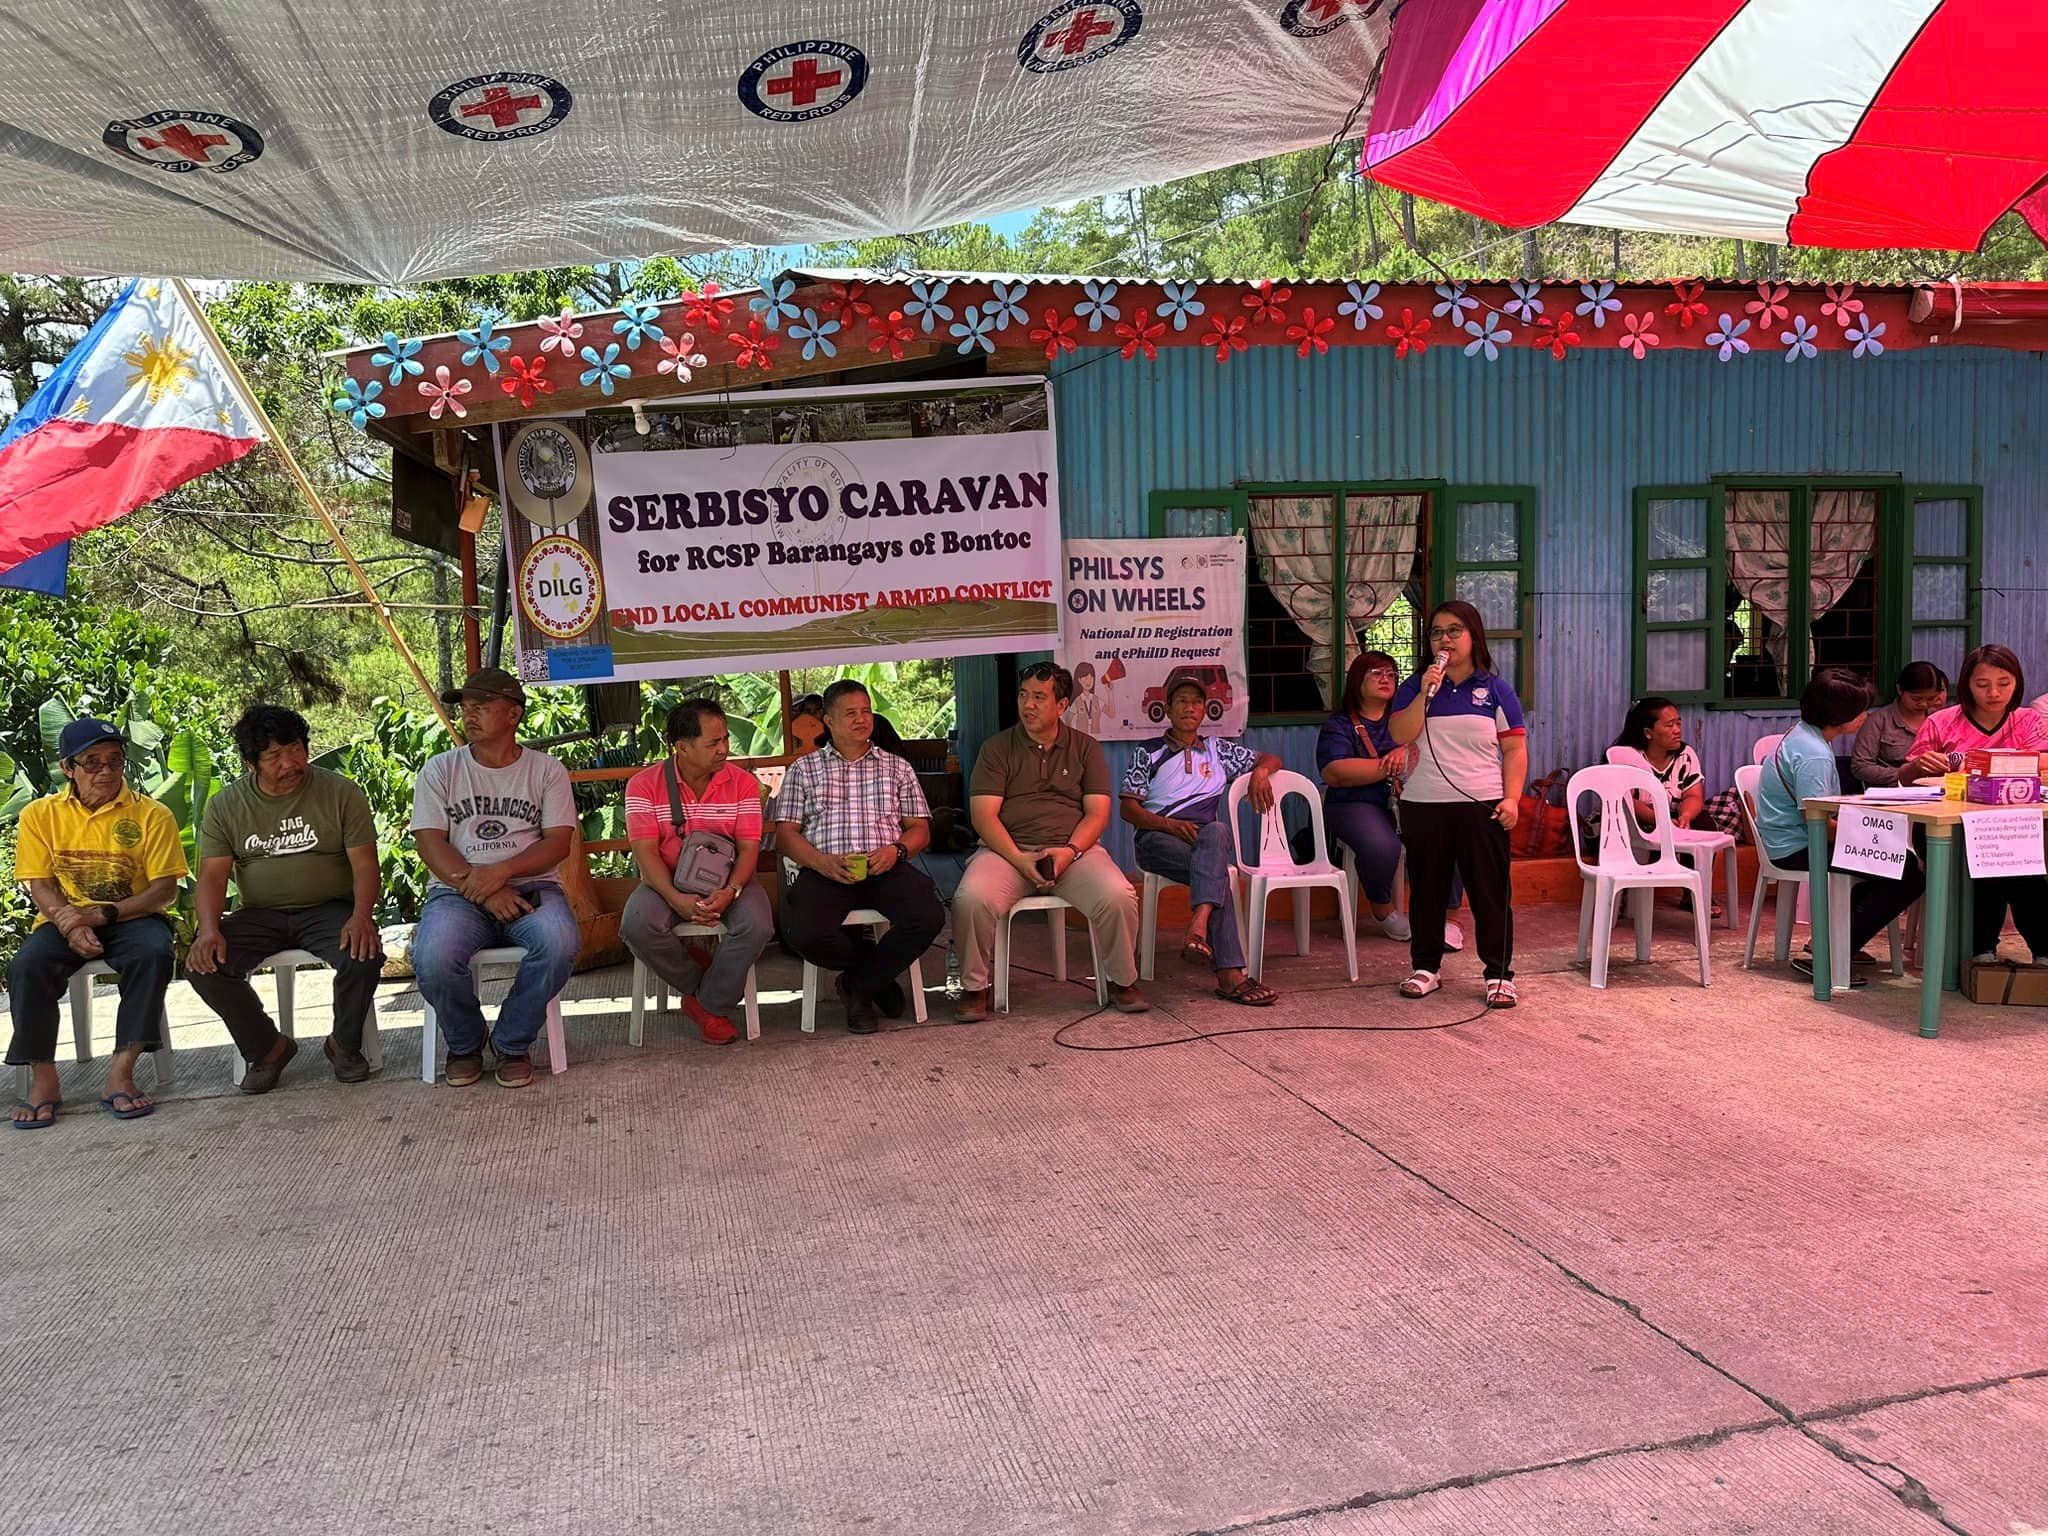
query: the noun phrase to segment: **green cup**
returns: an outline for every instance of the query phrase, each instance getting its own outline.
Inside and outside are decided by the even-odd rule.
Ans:
[[[848,863],[853,880],[857,883],[865,880],[868,876],[868,856],[864,853],[855,853],[847,856]]]

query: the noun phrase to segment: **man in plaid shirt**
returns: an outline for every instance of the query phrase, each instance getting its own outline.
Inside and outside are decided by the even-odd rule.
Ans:
[[[843,678],[824,691],[828,743],[790,765],[777,802],[777,849],[801,870],[785,899],[782,931],[791,948],[813,965],[839,973],[836,982],[851,1033],[874,1033],[878,1012],[900,1018],[907,1003],[897,977],[929,949],[944,925],[945,911],[930,878],[908,862],[929,844],[929,809],[908,761],[873,746],[874,715],[868,693],[858,682]],[[867,929],[845,927],[847,914],[864,907],[884,914],[890,925],[879,942],[869,942]]]

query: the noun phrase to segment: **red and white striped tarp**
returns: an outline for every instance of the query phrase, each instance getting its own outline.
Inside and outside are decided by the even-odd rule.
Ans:
[[[1976,247],[1991,224],[2048,178],[2048,6],[2002,0],[1431,0],[1399,11],[1362,161],[1373,178],[1518,228],[1554,221],[1836,247]]]

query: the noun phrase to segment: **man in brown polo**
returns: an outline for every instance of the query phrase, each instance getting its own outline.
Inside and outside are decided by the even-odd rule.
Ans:
[[[1056,894],[1081,909],[1090,923],[1114,1008],[1130,1014],[1150,1008],[1138,990],[1133,938],[1138,919],[1137,894],[1100,841],[1110,819],[1113,786],[1100,742],[1062,723],[1061,713],[1072,696],[1071,675],[1053,663],[1038,663],[1020,673],[1017,726],[985,743],[976,762],[969,791],[971,819],[983,845],[966,866],[952,907],[953,927],[965,990],[954,1017],[963,1023],[981,1021],[989,1016],[991,960],[998,923],[1018,901],[1031,894]]]

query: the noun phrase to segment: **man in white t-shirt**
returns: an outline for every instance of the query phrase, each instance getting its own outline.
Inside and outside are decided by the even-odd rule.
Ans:
[[[513,1089],[531,1084],[530,1047],[545,1022],[547,1006],[569,979],[580,945],[580,929],[561,886],[558,867],[571,848],[576,813],[568,773],[559,761],[517,743],[526,701],[522,684],[503,669],[486,667],[443,696],[444,703],[460,705],[466,746],[431,758],[419,775],[410,830],[434,878],[415,935],[412,958],[422,996],[432,1007],[448,1045],[447,1082],[456,1087],[479,1081],[487,1042],[498,1056],[497,1082]],[[470,965],[478,951],[509,945],[526,951],[489,1041]]]

